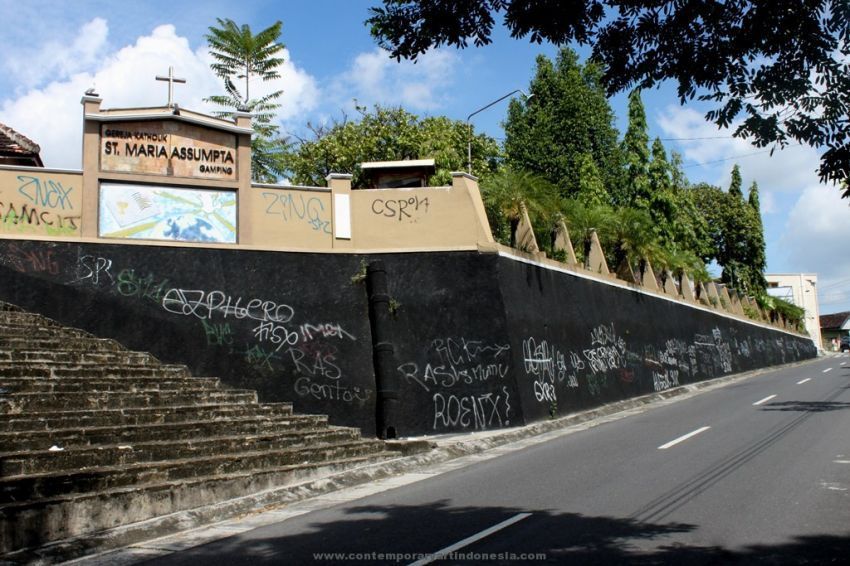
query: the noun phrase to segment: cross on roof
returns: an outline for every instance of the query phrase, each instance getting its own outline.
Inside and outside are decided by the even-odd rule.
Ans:
[[[166,81],[169,83],[168,88],[168,107],[174,107],[173,94],[173,87],[174,83],[184,84],[186,83],[186,79],[174,77],[173,68],[171,65],[168,72],[168,76],[156,76],[156,81]]]

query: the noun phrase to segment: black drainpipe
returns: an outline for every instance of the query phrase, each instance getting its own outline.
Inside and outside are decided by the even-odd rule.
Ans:
[[[394,347],[390,339],[391,327],[387,275],[383,261],[378,259],[369,263],[367,270],[367,290],[369,298],[369,311],[373,348],[373,360],[376,382],[377,399],[376,406],[376,428],[378,437],[384,439],[397,438],[397,420],[399,401],[398,385],[394,360]]]

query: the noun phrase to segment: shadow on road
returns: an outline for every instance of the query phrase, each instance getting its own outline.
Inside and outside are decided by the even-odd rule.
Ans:
[[[425,505],[409,506],[395,505],[354,507],[325,522],[301,523],[297,520],[252,531],[147,562],[155,565],[199,564],[204,566],[225,565],[308,564],[407,564],[417,559],[416,554],[434,552],[501,522],[521,512],[531,511],[533,515],[459,551],[465,553],[544,553],[545,559],[520,561],[504,558],[493,561],[440,561],[439,564],[513,563],[602,564],[773,564],[838,563],[850,554],[850,536],[819,536],[801,537],[779,545],[727,549],[719,546],[692,546],[683,541],[698,526],[678,523],[654,524],[631,519],[498,507],[454,507],[444,501]],[[381,558],[380,553],[409,554],[400,560]],[[315,553],[346,553],[348,557],[320,557]],[[292,531],[295,522],[302,528],[297,532]]]
[[[846,402],[822,401],[789,401],[770,403],[761,408],[762,411],[786,411],[809,412],[823,412],[850,409],[850,403]]]

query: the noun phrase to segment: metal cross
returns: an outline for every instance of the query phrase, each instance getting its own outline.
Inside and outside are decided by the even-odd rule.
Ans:
[[[185,84],[187,79],[178,78],[174,77],[173,71],[173,67],[170,66],[169,69],[168,76],[156,76],[156,81],[166,81],[169,83],[168,88],[168,107],[174,107],[173,94],[173,87],[174,83]]]

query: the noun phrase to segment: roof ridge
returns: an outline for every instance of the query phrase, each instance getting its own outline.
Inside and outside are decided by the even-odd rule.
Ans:
[[[7,125],[0,122],[0,134],[4,135],[9,138],[12,142],[28,152],[35,154],[39,154],[41,149],[39,145],[29,138]]]

